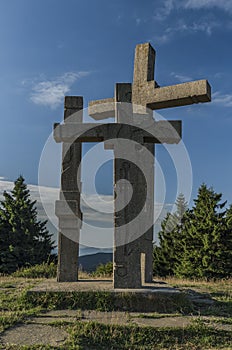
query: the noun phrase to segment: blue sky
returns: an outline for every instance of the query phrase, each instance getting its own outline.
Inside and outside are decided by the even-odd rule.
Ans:
[[[115,82],[132,82],[134,51],[136,44],[149,41],[157,51],[156,68],[156,79],[161,86],[207,78],[212,86],[213,99],[211,103],[158,111],[162,116],[169,119],[181,119],[183,123],[183,140],[190,157],[193,173],[193,192],[192,199],[196,197],[197,189],[202,182],[214,187],[217,192],[222,192],[225,199],[232,203],[232,165],[230,159],[232,144],[232,119],[231,115],[232,101],[231,79],[232,75],[232,0],[156,0],[152,1],[124,0],[33,0],[1,0],[0,5],[0,103],[1,117],[0,152],[1,177],[11,181],[15,180],[19,174],[23,174],[27,183],[36,185],[38,181],[38,168],[42,150],[51,132],[54,122],[61,122],[63,117],[63,95],[84,95],[85,107],[90,100],[105,98],[113,96]],[[165,174],[168,192],[166,202],[175,201],[176,189],[172,181],[175,175],[165,150],[161,146],[157,146],[157,156]],[[110,194],[112,186],[112,170],[108,162],[100,171],[97,178],[97,188],[100,193]],[[48,182],[47,186],[59,186],[59,173],[54,171]],[[59,156],[59,145],[56,152]]]

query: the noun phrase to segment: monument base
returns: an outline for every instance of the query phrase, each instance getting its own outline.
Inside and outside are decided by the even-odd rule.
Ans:
[[[189,312],[193,309],[193,305],[187,294],[177,289],[164,284],[154,282],[154,283],[145,284],[142,289],[113,289],[113,283],[109,280],[81,280],[77,282],[67,282],[59,283],[55,280],[46,280],[29,290],[26,295],[27,300],[37,306],[41,306],[49,309],[51,304],[54,309],[77,309],[88,310],[111,311],[124,311],[147,312],[172,313],[175,312]]]

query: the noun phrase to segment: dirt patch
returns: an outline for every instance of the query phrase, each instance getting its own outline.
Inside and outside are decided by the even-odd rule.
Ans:
[[[6,331],[0,338],[0,343],[3,344],[29,345],[33,345],[38,344],[45,345],[49,344],[52,346],[60,345],[65,342],[69,334],[65,330],[47,325],[33,324],[22,324],[24,325],[19,325]]]
[[[66,326],[75,324],[77,322],[96,322],[104,324],[125,325],[134,325],[142,327],[148,327],[161,328],[165,327],[176,328],[184,328],[195,322],[199,321],[204,323],[209,326],[219,330],[223,330],[232,331],[232,325],[219,323],[220,319],[214,317],[204,316],[185,316],[172,314],[162,315],[151,313],[144,313],[140,314],[135,312],[104,312],[93,310],[82,311],[80,310],[56,310],[42,313],[36,317],[28,318],[25,323],[14,327],[4,332],[0,338],[0,344],[33,345],[49,345],[54,346],[61,345],[68,339],[68,334],[65,328]]]

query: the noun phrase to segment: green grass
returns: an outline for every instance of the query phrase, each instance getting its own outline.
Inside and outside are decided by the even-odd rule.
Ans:
[[[162,314],[164,313],[143,314],[145,313],[141,314],[140,314],[136,316],[136,318],[149,319],[158,319],[162,318],[177,317],[181,317],[184,315],[180,313]]]
[[[232,346],[231,332],[219,331],[201,324],[190,326],[184,329],[180,328],[162,328],[155,329],[151,327],[124,326],[106,325],[92,322],[84,323],[79,322],[69,329],[71,336],[69,342],[71,350],[77,345],[82,349],[118,349],[142,349],[146,350],[153,349],[177,349],[182,346],[186,349],[205,349],[213,347],[217,349],[224,347]]]
[[[30,291],[25,294],[25,303],[33,305],[35,307],[40,306],[46,309],[78,309],[87,310],[110,311],[135,311],[139,312],[144,311],[168,313],[180,312],[184,314],[193,311],[193,306],[184,293],[170,295],[170,294],[157,293],[149,297],[141,295],[124,292],[125,293],[117,293],[93,291],[79,292],[32,292]]]
[[[118,325],[109,325],[92,322],[85,322],[78,320],[71,324],[67,322],[54,322],[53,327],[61,327],[67,329],[69,333],[69,337],[63,345],[51,346],[38,345],[32,346],[0,346],[0,349],[9,350],[43,350],[56,349],[63,350],[70,349],[89,350],[94,349],[105,350],[136,349],[147,350],[214,350],[223,349],[232,350],[232,333],[225,328],[221,330],[215,329],[214,325],[229,327],[232,323],[232,281],[227,280],[206,282],[207,281],[193,281],[174,279],[168,279],[164,281],[185,291],[190,289],[200,293],[206,293],[216,300],[215,304],[194,310],[200,317],[187,327],[165,328],[141,327],[133,325],[122,326]],[[28,292],[31,287],[42,280],[38,279],[11,277],[0,277],[0,332],[18,323],[26,323],[31,316],[37,315],[43,311],[66,308],[75,309],[83,309],[83,305],[100,310],[112,310],[112,299],[107,293],[99,294],[85,294],[77,296],[70,294],[69,299],[60,293],[45,293],[41,298]],[[168,313],[158,313],[140,314],[139,317],[159,319],[159,318],[184,316],[183,311],[173,311]],[[208,316],[206,318],[200,316]]]
[[[57,265],[52,262],[50,263],[41,263],[43,264],[27,267],[20,269],[12,274],[13,277],[17,277],[34,278],[55,278],[57,273]]]
[[[10,327],[15,324],[24,320],[28,317],[37,314],[41,309],[40,305],[35,307],[31,304],[25,303],[25,294],[28,289],[32,287],[35,282],[34,280],[27,280],[19,278],[5,277],[0,278],[0,332]]]

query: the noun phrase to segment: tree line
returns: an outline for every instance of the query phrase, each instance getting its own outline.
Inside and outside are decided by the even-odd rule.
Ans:
[[[204,278],[208,279],[215,278],[227,278],[232,277],[232,204],[226,209],[226,202],[222,202],[222,194],[214,192],[213,188],[209,188],[203,183],[198,190],[198,194],[191,209],[188,208],[184,196],[180,194],[176,202],[176,211],[173,213],[168,213],[161,224],[161,229],[158,235],[159,242],[155,242],[154,247],[154,263],[153,265],[154,275],[163,276],[173,275],[178,277],[199,278]]]
[[[153,270],[154,274],[162,277],[174,275],[179,277],[198,278],[225,278],[232,277],[232,205],[226,208],[226,202],[222,202],[222,195],[203,184],[199,188],[197,197],[192,208],[188,208],[184,196],[180,194],[176,202],[176,212],[168,213],[161,224],[161,229],[158,235],[158,241],[154,245],[154,257]],[[4,199],[0,203],[0,273],[11,273],[25,266],[31,266],[54,260],[55,256],[52,253],[55,245],[51,235],[46,227],[46,221],[40,222],[37,217],[36,201],[31,201],[30,192],[23,177],[21,176],[15,181],[13,190],[9,193],[5,191],[3,195]]]
[[[52,251],[54,247],[54,241],[52,241],[52,234],[50,234],[46,227],[46,221],[42,222],[38,220],[37,216],[36,201],[31,201],[30,194],[24,179],[21,175],[14,183],[14,189],[9,193],[5,191],[3,194],[4,198],[0,203],[0,273],[9,274],[23,267],[30,266],[43,263],[53,259]]]

